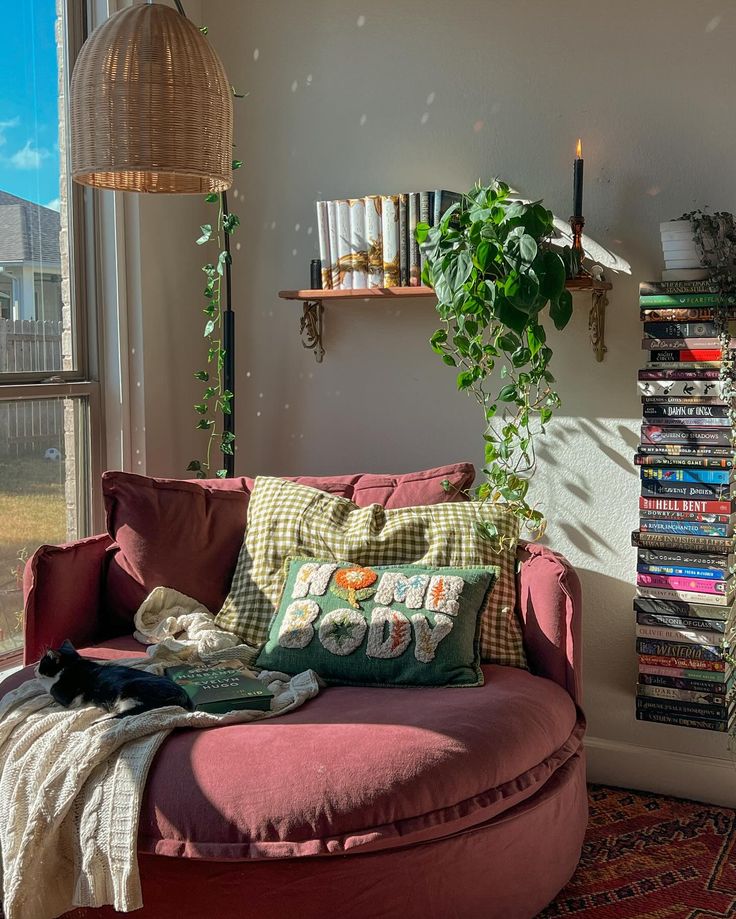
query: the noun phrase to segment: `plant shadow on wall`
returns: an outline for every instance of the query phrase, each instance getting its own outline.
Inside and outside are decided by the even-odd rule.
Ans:
[[[546,522],[541,511],[527,502],[527,492],[537,464],[536,437],[542,433],[560,402],[549,367],[552,356],[541,314],[548,308],[548,317],[558,330],[564,329],[572,315],[572,296],[565,286],[567,275],[577,272],[571,250],[554,251],[550,243],[554,230],[554,215],[538,201],[529,203],[511,199],[509,186],[495,179],[489,186],[477,185],[459,204],[452,205],[437,226],[417,225],[417,239],[424,255],[423,281],[434,288],[442,327],[431,337],[431,346],[447,365],[458,368],[457,389],[473,394],[483,414],[485,450],[484,482],[475,488],[473,496],[481,502],[505,503],[521,522],[527,536],[541,536]],[[498,535],[493,524],[478,522],[477,527],[487,539],[496,540]],[[500,386],[491,385],[500,370]]]

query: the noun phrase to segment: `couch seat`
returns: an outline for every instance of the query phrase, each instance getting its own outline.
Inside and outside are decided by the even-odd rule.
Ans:
[[[582,745],[583,721],[567,693],[556,683],[521,670],[486,665],[484,687],[439,689],[328,688],[301,709],[272,721],[210,729],[176,731],[166,740],[152,764],[140,816],[139,852],[215,860],[276,858],[353,853],[404,846],[448,836],[485,823],[534,794]],[[98,657],[113,658],[140,653],[141,646],[131,638],[121,638],[84,652]],[[33,673],[28,667],[2,684],[0,696]]]

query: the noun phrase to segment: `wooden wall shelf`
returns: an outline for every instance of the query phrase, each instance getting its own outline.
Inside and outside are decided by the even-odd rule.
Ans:
[[[322,362],[325,353],[322,340],[324,301],[367,299],[401,300],[415,298],[434,298],[433,288],[423,286],[415,287],[369,288],[347,290],[314,289],[282,290],[278,294],[281,299],[303,302],[303,314],[299,325],[303,347],[313,351],[317,362]],[[604,341],[605,327],[605,310],[608,303],[607,292],[613,287],[610,282],[583,277],[568,280],[565,287],[573,293],[586,292],[591,293],[592,303],[589,319],[589,328],[592,345],[597,361],[602,361],[606,350]]]

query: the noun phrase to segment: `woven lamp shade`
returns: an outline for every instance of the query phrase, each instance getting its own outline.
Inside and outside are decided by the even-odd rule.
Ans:
[[[205,37],[193,23],[168,6],[155,3],[134,5],[111,16],[89,36],[78,56],[71,79],[70,104],[71,170],[74,181],[99,188],[140,192],[198,194],[223,191],[232,185],[232,147],[233,115],[232,90],[222,63]]]

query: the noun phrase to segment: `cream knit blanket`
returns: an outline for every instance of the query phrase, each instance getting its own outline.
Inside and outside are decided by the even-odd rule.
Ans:
[[[275,694],[270,712],[241,711],[222,716],[170,707],[114,721],[94,707],[67,711],[55,703],[34,678],[0,699],[0,870],[3,886],[3,905],[6,919],[52,919],[78,906],[95,907],[110,904],[123,913],[143,906],[136,854],[137,829],[143,789],[152,759],[169,732],[176,728],[203,728],[270,718],[297,708],[320,691],[316,675],[310,670],[293,677],[265,671],[257,675]],[[254,650],[237,645],[232,635],[216,629],[208,611],[188,597],[166,588],[158,588],[145,600],[136,616],[137,638],[157,642],[148,649],[149,659],[115,660],[159,673],[167,662],[230,661],[252,660]]]

